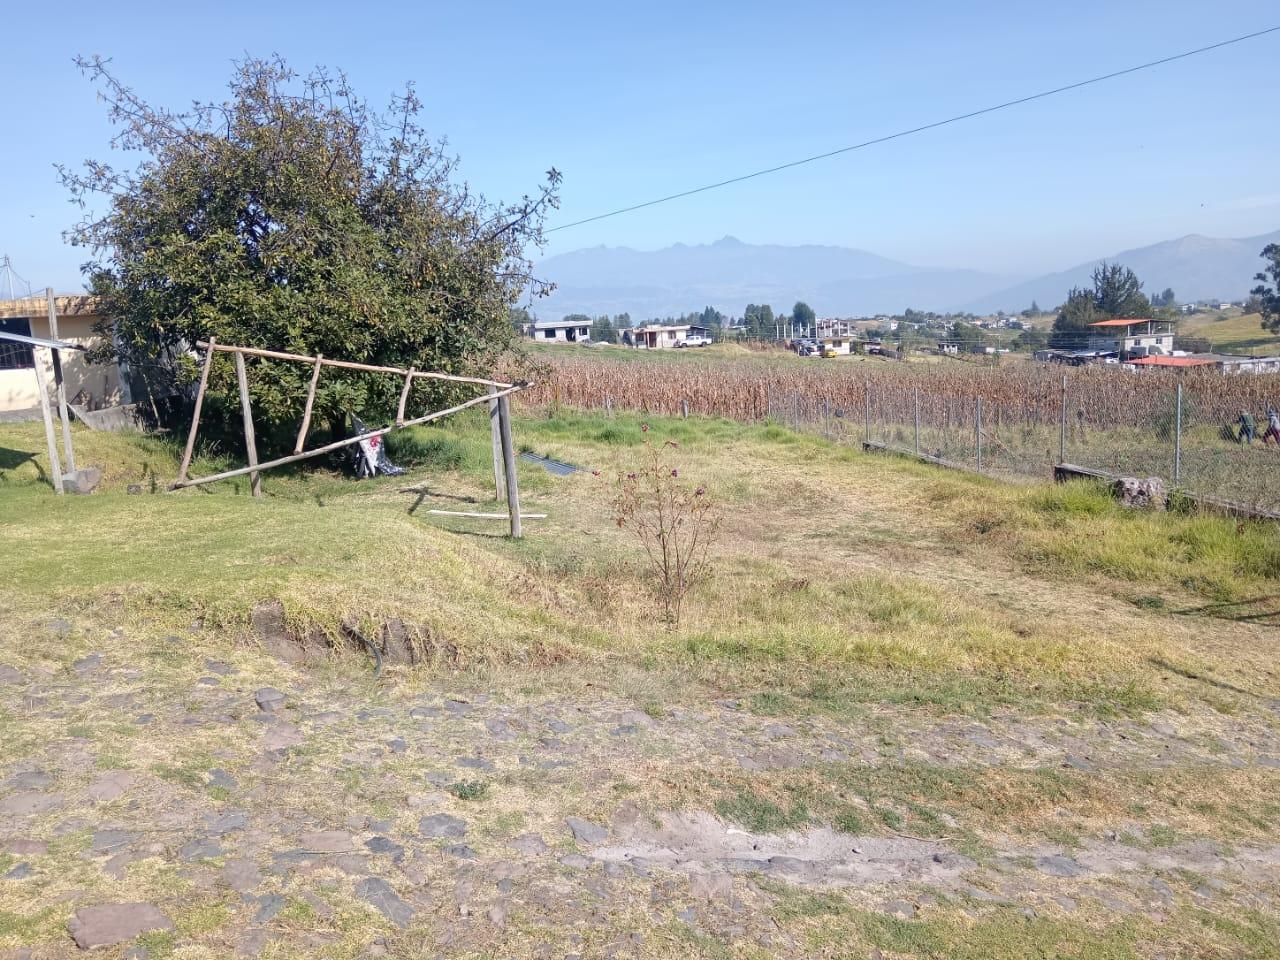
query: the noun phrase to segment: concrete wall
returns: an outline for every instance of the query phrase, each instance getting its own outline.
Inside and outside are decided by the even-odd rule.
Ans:
[[[62,358],[68,400],[95,409],[129,401],[116,365],[88,365],[80,353],[67,351]],[[92,301],[87,297],[54,297],[58,315],[58,339],[86,346],[96,343],[99,339],[91,328],[98,317],[92,312]],[[28,410],[39,407],[35,370],[0,370],[0,413]],[[50,338],[46,304],[43,296],[29,299],[0,301],[0,317],[26,317],[30,322],[32,336]],[[35,361],[42,366],[52,400],[53,374],[51,351],[35,347]]]

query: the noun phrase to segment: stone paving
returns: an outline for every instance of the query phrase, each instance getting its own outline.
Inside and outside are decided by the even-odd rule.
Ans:
[[[1157,925],[1177,909],[1277,911],[1280,839],[1268,840],[1269,824],[1235,843],[1198,835],[1151,840],[1151,826],[1130,818],[1066,844],[1017,830],[983,832],[980,852],[948,836],[915,836],[889,829],[853,835],[818,821],[781,834],[750,830],[715,815],[712,782],[823,770],[833,764],[871,768],[916,763],[994,770],[1155,771],[1188,768],[1267,777],[1280,786],[1276,702],[1237,715],[1208,712],[1137,719],[1030,718],[1007,712],[979,720],[901,711],[860,723],[835,718],[758,716],[747,702],[725,699],[646,710],[612,695],[575,698],[511,689],[376,686],[355,671],[294,671],[250,650],[222,659],[190,653],[188,637],[125,646],[108,636],[64,663],[0,664],[0,698],[5,736],[0,769],[0,957],[69,957],[94,948],[118,957],[467,956],[806,956],[813,947],[777,913],[789,893],[837,894],[854,907],[909,921],[956,909],[974,918],[1001,909],[1027,916],[1140,917]]]

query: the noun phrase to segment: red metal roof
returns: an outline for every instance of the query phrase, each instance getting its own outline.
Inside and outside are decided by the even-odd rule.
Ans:
[[[1213,365],[1216,360],[1191,357],[1148,356],[1134,359],[1128,362],[1134,365],[1141,365],[1175,367],[1184,367],[1208,365]]]
[[[1099,327],[1111,327],[1128,326],[1145,323],[1154,322],[1163,322],[1156,319],[1158,318],[1117,318],[1091,323],[1090,326]]]

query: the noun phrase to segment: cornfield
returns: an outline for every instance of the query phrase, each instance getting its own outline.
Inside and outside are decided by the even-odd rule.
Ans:
[[[869,402],[884,418],[911,420],[915,393],[928,400],[931,414],[964,423],[971,419],[978,396],[1001,423],[1058,424],[1061,412],[1063,377],[1067,379],[1072,420],[1098,430],[1132,426],[1168,416],[1175,386],[1182,382],[1185,403],[1202,418],[1231,423],[1243,409],[1260,416],[1270,404],[1280,404],[1280,374],[1222,376],[1217,373],[1146,371],[1136,373],[1102,366],[1067,368],[1028,363],[1002,366],[823,362],[776,364],[731,360],[704,362],[657,363],[614,360],[606,357],[565,356],[549,359],[541,377],[524,398],[535,405],[559,404],[587,408],[612,408],[668,415],[680,415],[684,403],[691,414],[715,415],[748,422],[776,417],[780,399],[798,420],[837,416],[861,418]]]
[[[758,357],[666,360],[567,355],[549,358],[522,399],[535,405],[624,410],[660,415],[714,415],[747,422],[770,420],[849,442],[867,439],[1001,476],[1044,478],[1060,460],[1121,476],[1160,476],[1173,486],[1273,512],[1280,511],[1280,444],[1242,443],[1238,429],[1241,410],[1252,412],[1261,439],[1269,406],[1280,406],[1280,374],[1223,375],[1215,372],[1128,371],[1115,367],[1061,367],[1027,363],[994,366],[825,361],[769,362]]]

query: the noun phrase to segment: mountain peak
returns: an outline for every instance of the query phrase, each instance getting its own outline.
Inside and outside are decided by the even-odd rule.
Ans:
[[[711,245],[718,248],[739,247],[744,245],[739,239],[731,235],[726,235],[715,242]]]

